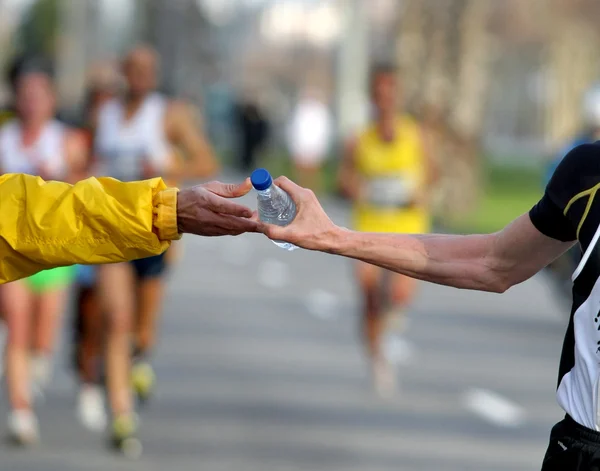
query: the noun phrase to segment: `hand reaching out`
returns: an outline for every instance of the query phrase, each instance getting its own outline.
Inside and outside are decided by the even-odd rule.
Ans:
[[[272,240],[281,240],[311,250],[328,250],[340,232],[340,228],[331,221],[323,209],[315,195],[311,190],[300,187],[285,177],[279,177],[274,183],[288,193],[296,203],[297,213],[295,218],[288,226],[282,227],[269,224],[258,221],[258,231],[263,233]]]
[[[252,187],[248,178],[244,183],[238,185],[213,182],[180,191],[178,195],[177,210],[178,230],[182,233],[189,233],[206,236],[238,235],[247,232],[258,232],[258,222],[252,219],[252,210],[242,205],[229,201],[230,198],[238,198],[248,193]]]

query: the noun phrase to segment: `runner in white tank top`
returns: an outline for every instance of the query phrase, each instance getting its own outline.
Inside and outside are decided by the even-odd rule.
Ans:
[[[24,145],[22,127],[18,120],[12,120],[0,128],[0,168],[3,173],[22,173],[42,176],[46,179],[53,179],[60,180],[64,178],[67,168],[64,152],[65,127],[56,120],[51,120],[44,125],[37,139],[29,145]]]
[[[4,315],[10,333],[6,353],[6,376],[11,412],[8,425],[11,438],[22,444],[28,444],[38,439],[37,420],[32,410],[31,379],[34,383],[34,389],[40,390],[49,380],[51,357],[59,321],[65,306],[66,292],[72,276],[72,267],[62,267],[41,272],[24,280],[0,286],[0,310]],[[5,173],[22,173],[38,175],[46,179],[72,181],[77,179],[79,171],[85,164],[85,147],[75,134],[54,119],[54,102],[53,89],[49,73],[41,68],[30,66],[22,71],[16,84],[16,104],[18,118],[5,124],[0,130],[0,172]]]
[[[170,100],[155,92],[157,79],[157,56],[150,48],[138,47],[129,53],[123,64],[123,71],[127,85],[126,94],[103,105],[99,112],[94,141],[99,174],[130,180],[162,176],[172,185],[176,185],[179,176],[184,175],[190,178],[211,176],[218,168],[209,146],[195,125],[187,106]],[[131,388],[132,384],[139,399],[146,401],[154,387],[154,372],[146,359],[155,342],[157,320],[164,292],[163,276],[167,267],[167,255],[126,263],[106,265],[98,268],[98,285],[101,308],[109,316],[107,351],[108,396],[113,416],[111,443],[122,451],[133,442],[137,443]],[[189,158],[185,165],[177,157],[182,149]],[[135,358],[130,369],[132,342],[134,347]]]
[[[125,181],[133,181],[148,177],[153,173],[163,175],[171,166],[172,153],[165,136],[164,125],[167,101],[164,97],[157,93],[151,93],[145,97],[133,115],[127,120],[123,102],[119,99],[114,99],[104,105],[99,112],[95,143],[95,150],[99,160],[98,172],[103,175],[110,176]]]

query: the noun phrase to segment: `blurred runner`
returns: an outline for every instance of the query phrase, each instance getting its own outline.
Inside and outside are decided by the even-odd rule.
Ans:
[[[60,318],[65,306],[65,299],[73,272],[72,266],[43,271],[27,279],[0,286],[0,305],[8,326],[8,341],[6,349],[6,377],[11,411],[8,423],[9,435],[20,444],[29,444],[35,442],[39,435],[37,420],[32,408],[32,388],[43,388],[50,379],[51,361],[56,333]],[[41,176],[46,179],[77,181],[81,175],[86,159],[86,150],[80,136],[55,120],[55,101],[51,67],[44,61],[31,61],[21,62],[15,77],[15,89],[16,119],[9,121],[0,130],[0,168],[3,173],[26,173]]]
[[[331,138],[332,128],[330,113],[326,105],[318,98],[318,94],[313,91],[308,91],[301,98],[293,111],[288,132],[288,142],[289,150],[294,166],[296,179],[300,185],[317,191],[321,190],[321,174],[323,164],[327,157]]]
[[[354,202],[354,225],[357,231],[378,232],[424,233],[429,231],[430,219],[424,196],[430,175],[430,161],[425,152],[423,134],[419,125],[406,114],[396,112],[400,93],[396,70],[390,66],[379,66],[371,72],[371,98],[375,113],[374,121],[357,137],[346,154],[340,170],[339,183],[342,192]],[[375,387],[378,394],[386,396],[394,393],[396,380],[392,363],[385,353],[383,344],[385,335],[391,322],[400,322],[405,310],[414,297],[416,281],[408,277],[390,272],[366,263],[358,262],[356,266],[356,276],[364,298],[363,332]]]
[[[100,308],[96,285],[96,267],[91,265],[77,265],[76,270],[75,303],[73,339],[74,349],[74,362],[80,384],[77,408],[78,417],[84,426],[94,431],[104,431],[107,421],[102,384],[102,364],[104,341],[104,319]],[[89,152],[93,158],[93,131],[96,125],[99,108],[117,95],[119,84],[118,74],[112,64],[101,64],[99,68],[92,70],[80,125],[88,146]],[[91,173],[95,162],[91,157],[87,171]]]
[[[257,160],[258,154],[263,147],[269,136],[269,122],[258,101],[249,97],[245,97],[236,104],[234,111],[234,121],[236,128],[236,132],[238,139],[238,157],[240,169],[246,174],[254,168]]]
[[[174,184],[184,175],[189,178],[208,177],[217,171],[218,165],[208,144],[200,132],[188,106],[168,99],[156,92],[158,61],[155,51],[141,45],[132,50],[124,60],[123,69],[127,88],[124,97],[112,100],[100,108],[95,133],[95,147],[100,174],[113,176],[125,181],[162,176]],[[106,265],[99,268],[99,288],[104,310],[108,313],[108,330],[106,363],[108,394],[113,416],[112,443],[118,448],[126,449],[129,443],[135,443],[136,427],[130,387],[131,383],[140,400],[145,401],[151,394],[156,379],[148,360],[149,353],[155,344],[157,320],[164,294],[164,277],[167,267],[167,254],[127,263]],[[133,346],[134,360],[130,369],[130,359]]]

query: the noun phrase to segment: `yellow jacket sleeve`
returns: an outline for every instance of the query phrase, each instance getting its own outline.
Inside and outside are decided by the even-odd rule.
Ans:
[[[44,269],[74,264],[97,264],[126,261],[160,254],[168,248],[171,240],[178,239],[176,208],[177,204],[177,188],[168,188],[160,178],[137,182],[124,183],[111,178],[90,178],[73,185],[60,182],[45,182],[41,178],[22,174],[7,174],[0,177],[0,284],[31,275]]]

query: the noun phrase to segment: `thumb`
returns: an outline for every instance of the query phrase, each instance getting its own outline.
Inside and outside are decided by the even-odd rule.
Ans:
[[[265,235],[270,239],[282,239],[285,231],[285,228],[271,224],[263,223],[265,222],[258,221],[257,231]]]
[[[205,184],[203,187],[209,191],[222,197],[229,198],[235,198],[243,196],[247,194],[252,188],[251,184],[250,179],[246,179],[243,183],[239,184],[224,183],[216,181]]]

